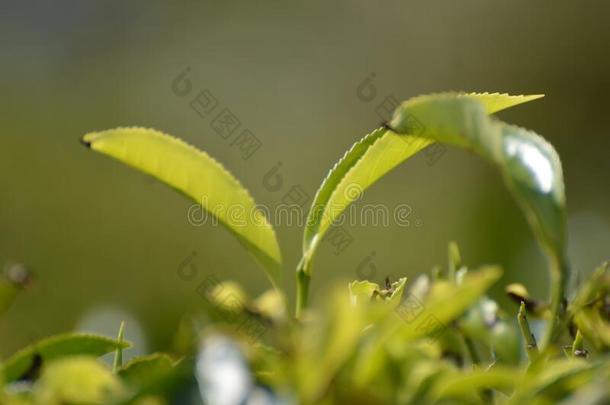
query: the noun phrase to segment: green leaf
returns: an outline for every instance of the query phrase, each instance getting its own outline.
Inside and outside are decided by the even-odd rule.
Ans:
[[[610,296],[610,262],[605,262],[593,272],[589,279],[579,290],[575,298],[570,307],[570,311],[579,330],[598,350],[608,350],[610,347],[610,322],[607,316],[607,297]]]
[[[54,361],[44,367],[43,373],[35,385],[34,393],[37,403],[46,404],[104,404],[117,397],[124,391],[120,380],[105,366],[94,358],[85,356],[76,356]]]
[[[130,347],[130,343],[125,341],[121,342],[107,337],[91,334],[63,334],[44,339],[25,348],[16,353],[4,362],[0,367],[0,372],[4,377],[5,382],[11,382],[16,380],[29,370],[36,360],[39,355],[43,366],[47,362],[64,357],[76,355],[82,355],[101,356],[118,348],[126,348]]]
[[[502,273],[501,269],[495,266],[485,266],[476,271],[469,271],[459,285],[444,281],[438,281],[434,283],[428,295],[422,304],[422,312],[411,322],[405,321],[404,317],[396,320],[397,326],[404,338],[412,339],[425,336],[429,333],[443,332],[425,327],[426,319],[432,319],[440,328],[444,328],[460,316],[469,308],[482,297],[489,287],[499,279]],[[409,295],[403,301],[401,305],[409,305]],[[396,311],[401,316],[401,307],[399,306]]]
[[[185,359],[181,361],[170,364],[171,360],[166,354],[157,354],[140,357],[132,360],[124,366],[124,370],[119,372],[119,377],[128,384],[129,392],[120,401],[116,401],[117,405],[141,403],[148,403],[147,400],[153,397],[163,399],[160,403],[174,403],[176,395],[184,394],[184,390],[193,384],[193,372],[195,365],[192,359]]]
[[[375,292],[380,290],[379,284],[365,280],[356,280],[349,283],[348,287],[349,291],[350,301],[353,305],[358,306],[356,305],[367,303],[371,301]]]
[[[118,371],[118,376],[130,386],[139,385],[146,383],[159,376],[166,375],[173,366],[173,361],[169,355],[162,353],[157,353],[149,355],[138,357],[131,360]]]
[[[279,321],[284,319],[286,315],[286,300],[284,296],[279,290],[269,289],[263,293],[250,303],[250,310],[253,312],[273,321]]]
[[[508,186],[524,209],[527,217],[544,247],[551,249],[557,258],[563,258],[565,247],[565,200],[562,169],[558,156],[552,146],[538,135],[528,130],[505,124],[488,116],[486,107],[479,99],[451,93],[430,96],[423,96],[405,102],[397,110],[391,123],[392,127],[399,132],[408,131],[412,126],[411,122],[416,120],[421,126],[420,136],[474,150],[500,167]]]
[[[477,342],[483,343],[495,354],[494,358],[499,362],[504,362],[512,364],[518,364],[520,357],[520,341],[519,336],[513,322],[509,322],[500,311],[496,302],[484,296],[479,301],[469,308],[465,315],[459,320],[459,327],[461,332],[466,336]]]
[[[435,385],[433,393],[434,398],[438,401],[445,400],[458,400],[467,401],[477,397],[484,389],[494,389],[503,392],[508,392],[512,391],[522,377],[517,369],[496,366],[488,370],[471,370],[467,372],[458,372],[452,373],[439,380]]]
[[[131,127],[114,129],[86,134],[82,142],[93,150],[105,154],[154,177],[184,194],[195,202],[202,205],[204,209],[225,225],[264,267],[271,282],[277,287],[280,279],[281,254],[274,230],[245,188],[219,163],[206,153],[176,138],[152,129]]]
[[[350,204],[359,198],[364,191],[391,170],[438,139],[421,136],[427,129],[421,127],[415,122],[411,122],[412,126],[399,135],[384,128],[377,129],[356,143],[330,171],[317,192],[307,220],[303,243],[303,271],[310,273],[310,264],[316,249],[329,227]],[[455,98],[473,100],[483,107],[485,114],[495,112],[542,96],[512,96],[505,94],[474,93],[468,94],[456,93]]]
[[[485,102],[498,106],[502,104],[488,96],[476,96],[453,93],[443,93],[434,95],[422,96],[406,101],[396,110],[390,125],[398,133],[410,134],[413,128],[418,128],[418,136],[472,150],[497,165],[502,173],[506,184],[521,207],[534,233],[548,257],[551,281],[551,295],[553,318],[546,336],[546,342],[556,339],[560,328],[560,321],[568,268],[566,256],[566,213],[563,174],[559,157],[551,145],[534,132],[504,123],[488,116],[489,108]],[[521,100],[527,101],[527,96]]]
[[[326,316],[320,321],[309,323],[305,329],[299,332],[299,344],[297,360],[286,365],[296,373],[301,397],[301,403],[318,403],[318,398],[347,360],[358,351],[358,344],[365,324],[364,311],[355,310],[350,302],[346,299],[344,290],[337,290],[328,297]]]
[[[482,93],[458,93],[458,96],[475,98],[483,104],[487,113],[492,114],[508,108],[544,97],[542,94],[534,95],[510,95],[506,93],[491,93],[486,92]]]
[[[593,378],[596,374],[601,376],[600,363],[592,363],[579,359],[558,359],[550,360],[540,356],[540,361],[531,365],[525,376],[516,387],[516,390],[509,403],[514,404],[531,403],[533,399],[537,399],[541,403],[557,403],[562,399],[571,397],[575,391],[588,382],[593,382]]]
[[[427,146],[431,144],[431,140],[406,136],[400,136],[381,127],[365,137],[354,145],[327,175],[316,195],[308,217],[304,234],[303,249],[303,255],[307,263],[311,261],[317,247],[330,226],[349,205],[360,197],[363,191],[392,169]],[[310,266],[305,266],[307,272]]]
[[[396,307],[400,303],[406,286],[407,278],[403,277],[398,280],[383,288],[376,283],[365,280],[356,280],[348,284],[350,299],[352,305],[356,305],[376,301],[384,302],[388,304],[392,307]]]

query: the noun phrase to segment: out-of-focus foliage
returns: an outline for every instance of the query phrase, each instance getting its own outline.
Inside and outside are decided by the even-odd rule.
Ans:
[[[35,370],[42,362],[54,360],[59,358],[77,354],[83,354],[100,356],[110,352],[118,348],[125,348],[129,347],[129,343],[125,342],[121,342],[101,336],[86,334],[65,334],[51,337],[40,341],[21,350],[2,363],[0,366],[0,371],[5,381],[10,382],[20,378],[24,378],[24,374]]]
[[[595,271],[590,278],[583,286],[570,307],[570,311],[579,330],[599,349],[610,347],[610,263],[606,262]]]
[[[269,316],[251,311],[257,301],[246,297],[243,308],[221,309],[224,313],[213,324],[194,328],[195,343],[183,354],[155,354],[131,360],[114,372],[87,354],[92,352],[76,342],[65,357],[46,357],[39,365],[39,374],[4,385],[2,403],[12,404],[82,403],[201,404],[202,398],[220,403],[246,403],[256,398],[264,404],[330,404],[339,403],[372,404],[442,404],[449,403],[484,404],[555,403],[560,402],[585,404],[604,403],[610,400],[610,390],[605,382],[610,375],[609,345],[596,330],[610,327],[609,321],[602,312],[598,323],[586,329],[578,351],[552,349],[542,352],[530,362],[525,354],[526,342],[518,333],[515,308],[510,315],[500,312],[496,303],[484,294],[501,274],[496,267],[484,267],[474,271],[459,263],[456,273],[449,269],[433,276],[424,274],[409,284],[405,278],[381,286],[367,280],[350,282],[348,286],[329,287],[324,300],[304,314],[303,320],[295,321],[286,314]],[[577,325],[584,325],[579,319],[583,300],[577,299],[571,307]],[[608,299],[608,292],[601,286],[593,301]],[[578,296],[590,297],[591,284],[584,284]],[[265,326],[262,331],[245,326],[252,321]],[[605,267],[598,275],[607,274]]]

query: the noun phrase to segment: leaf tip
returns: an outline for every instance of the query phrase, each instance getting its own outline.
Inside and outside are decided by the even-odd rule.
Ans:
[[[85,135],[79,139],[80,143],[86,147],[86,148],[90,149],[91,147],[91,141],[87,139],[87,136]]]
[[[100,138],[103,133],[104,132],[90,132],[83,135],[80,139],[80,143],[82,144],[86,147],[90,149],[92,148],[93,144],[96,141]]]

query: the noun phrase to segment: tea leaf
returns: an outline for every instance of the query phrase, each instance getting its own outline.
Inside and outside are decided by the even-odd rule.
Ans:
[[[36,384],[34,393],[38,403],[51,404],[69,403],[88,404],[104,404],[123,393],[124,388],[119,379],[106,367],[94,358],[85,356],[77,356],[54,361],[45,367],[40,379]]]
[[[558,155],[551,145],[534,132],[506,124],[498,120],[488,117],[488,108],[480,101],[485,98],[453,93],[417,97],[403,103],[396,111],[390,125],[398,133],[410,134],[415,124],[420,128],[419,136],[472,150],[497,165],[503,175],[505,183],[521,207],[534,233],[548,257],[552,289],[551,294],[553,318],[545,338],[545,344],[557,338],[562,320],[562,306],[568,270],[566,255],[566,209],[562,167]]]
[[[368,302],[375,301],[385,302],[392,307],[396,307],[400,303],[406,286],[407,278],[403,277],[398,280],[383,288],[376,283],[364,280],[356,280],[348,284],[351,305],[356,305]]]
[[[562,260],[565,251],[565,200],[562,170],[558,155],[549,143],[538,135],[530,131],[503,123],[487,116],[488,110],[479,97],[472,97],[451,93],[429,96],[421,96],[403,103],[397,110],[391,123],[392,128],[401,133],[410,130],[413,121],[417,121],[421,126],[420,136],[474,150],[500,167],[509,188],[521,204],[542,245],[552,250],[554,256]]]
[[[429,333],[442,333],[442,331],[427,328],[425,324],[426,319],[434,320],[430,325],[435,324],[443,329],[461,315],[470,307],[481,298],[486,291],[500,278],[502,271],[496,266],[485,266],[476,271],[470,271],[465,275],[461,284],[457,285],[443,281],[438,281],[433,285],[429,294],[423,302],[423,309],[420,320],[418,315],[411,323],[401,319],[397,320],[401,335],[410,339],[426,336]],[[402,306],[409,299],[408,295],[403,301]],[[396,312],[400,314],[400,304]]]
[[[610,325],[607,314],[607,296],[610,289],[610,262],[605,262],[593,272],[589,279],[579,290],[575,298],[570,307],[570,311],[574,318],[574,322],[579,327],[579,332],[592,342],[594,346],[601,350],[607,350],[610,346]]]
[[[304,233],[303,250],[303,256],[308,264],[311,261],[317,247],[330,226],[349,205],[360,197],[363,191],[392,169],[427,146],[431,144],[431,140],[414,137],[397,135],[381,127],[367,135],[353,146],[328,174],[317,193],[309,213]],[[304,267],[308,270],[309,266]]]
[[[335,165],[330,171],[317,192],[308,216],[303,243],[304,272],[310,273],[310,263],[321,240],[330,226],[349,205],[360,197],[364,191],[391,170],[426,147],[439,140],[429,136],[423,136],[430,132],[425,126],[432,123],[411,121],[411,127],[399,134],[384,128],[380,128],[367,135],[355,144]],[[458,99],[471,100],[482,106],[484,114],[491,113],[535,99],[542,96],[511,96],[506,94],[472,93],[457,93],[453,96]],[[419,100],[425,97],[438,97],[436,96],[422,96],[412,100]],[[438,112],[441,117],[445,109]]]
[[[281,256],[274,230],[245,188],[219,163],[204,152],[178,139],[155,130],[132,127],[114,129],[86,134],[82,141],[93,150],[107,155],[154,177],[184,194],[195,202],[202,205],[206,212],[217,218],[254,256],[263,266],[273,285],[277,287],[280,277]]]
[[[161,353],[156,353],[150,355],[138,357],[131,360],[120,369],[118,371],[118,376],[130,386],[143,384],[157,377],[166,374],[173,366],[173,361],[169,355]]]
[[[59,335],[44,339],[25,348],[16,353],[4,362],[0,367],[0,374],[4,376],[5,382],[9,382],[19,379],[30,367],[38,356],[42,361],[43,365],[47,362],[63,357],[75,355],[83,355],[100,356],[113,351],[119,348],[127,348],[132,345],[128,342],[124,341],[120,342],[116,340],[102,336],[90,334],[66,334],[64,335]]]
[[[471,370],[467,372],[453,373],[439,380],[435,386],[433,394],[436,400],[461,400],[466,402],[475,398],[476,400],[478,394],[485,389],[495,389],[502,392],[510,393],[519,382],[521,377],[516,369],[496,366],[489,370]]]

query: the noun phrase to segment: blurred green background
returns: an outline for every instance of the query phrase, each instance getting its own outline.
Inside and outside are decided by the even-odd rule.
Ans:
[[[35,282],[0,320],[0,355],[4,356],[40,337],[74,328],[114,332],[120,319],[127,319],[127,337],[138,341],[138,352],[168,348],[182,314],[203,306],[195,287],[207,275],[238,280],[255,296],[268,287],[262,271],[226,230],[214,226],[193,227],[186,218],[190,202],[149,178],[82,147],[77,140],[86,132],[128,125],[152,127],[180,137],[212,154],[237,176],[260,203],[275,207],[293,186],[300,185],[311,197],[332,165],[353,143],[382,122],[377,109],[389,96],[401,101],[417,94],[448,90],[546,93],[546,98],[501,114],[501,119],[535,130],[554,144],[563,160],[569,208],[571,261],[583,277],[610,254],[610,144],[608,111],[610,107],[610,3],[591,1],[355,1],[323,2],[212,2],[178,3],[151,1],[111,2],[3,2],[0,8],[0,82],[2,109],[0,132],[0,260],[26,263],[35,273]],[[328,284],[374,271],[374,279],[417,274],[446,263],[447,241],[458,240],[466,263],[473,266],[495,262],[507,269],[503,280],[493,291],[500,298],[504,284],[521,279],[539,296],[547,293],[545,263],[523,218],[493,167],[468,153],[450,149],[432,166],[422,154],[405,163],[369,190],[361,203],[412,206],[412,227],[344,226],[353,241],[339,256],[325,243],[316,261],[313,288],[314,300],[320,298]],[[212,116],[202,118],[189,107],[190,97],[177,97],[170,88],[173,81],[187,66],[194,93],[206,89],[218,100],[218,110],[228,108],[263,144],[250,159],[244,160],[238,149],[211,129]],[[293,294],[294,268],[299,258],[302,228],[282,225],[278,230],[285,263],[285,285]],[[277,192],[264,186],[264,176],[279,162],[283,185]],[[192,282],[177,277],[180,265],[194,265],[199,273]],[[357,89],[372,74],[375,93],[364,99]],[[515,308],[502,298],[507,310]]]

